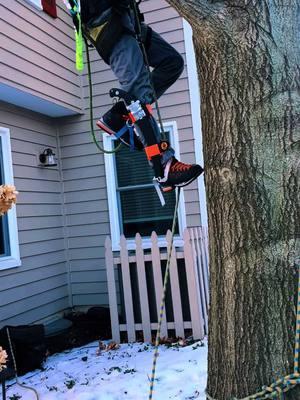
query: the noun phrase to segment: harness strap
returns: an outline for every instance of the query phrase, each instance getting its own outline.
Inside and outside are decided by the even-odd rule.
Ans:
[[[122,137],[127,131],[129,132],[130,142],[130,151],[131,151],[135,150],[134,139],[134,129],[132,125],[126,123],[118,132],[113,135],[118,139]]]

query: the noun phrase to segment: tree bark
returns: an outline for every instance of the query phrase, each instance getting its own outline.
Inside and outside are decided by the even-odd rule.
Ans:
[[[300,0],[232,0],[224,1],[202,0],[167,0],[192,24],[200,84],[206,185],[208,206],[210,247],[210,291],[208,382],[208,394],[218,400],[228,400],[234,397],[240,398],[259,392],[262,386],[271,384],[276,379],[293,372],[297,283],[300,260],[300,43]],[[300,399],[300,392],[293,388],[285,399]]]

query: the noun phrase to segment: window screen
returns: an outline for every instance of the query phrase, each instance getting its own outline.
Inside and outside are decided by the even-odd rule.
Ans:
[[[9,256],[11,255],[10,252],[9,238],[8,231],[8,224],[7,215],[3,216],[0,216],[0,257]],[[1,136],[0,138],[0,185],[5,183],[4,182],[4,175],[3,160],[2,147]]]
[[[153,178],[153,172],[147,161],[144,151],[130,151],[129,147],[122,146],[120,151],[115,154],[116,174],[116,183],[120,223],[122,233],[128,238],[133,238],[137,232],[144,236],[150,236],[153,230],[159,235],[165,235],[168,229],[172,229],[172,223],[175,204],[176,200],[175,196],[175,192],[165,194],[166,205],[162,207],[159,199],[152,182]],[[175,233],[178,234],[178,220]]]

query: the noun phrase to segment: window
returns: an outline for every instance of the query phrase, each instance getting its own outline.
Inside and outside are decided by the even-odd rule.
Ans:
[[[26,2],[31,4],[36,8],[40,10],[44,10],[43,9],[42,5],[41,0],[25,0]]]
[[[4,216],[0,217],[0,270],[3,269],[15,267],[21,265],[20,261],[17,226],[16,213],[15,207]],[[2,128],[0,126],[0,184],[13,184],[12,160],[11,156],[10,137],[9,129]]]
[[[8,223],[8,217],[9,216],[5,215],[1,217],[0,224],[0,257],[10,256],[10,250]],[[3,157],[2,142],[1,135],[0,137],[0,185],[4,184],[5,183],[4,178]]]
[[[26,2],[30,4],[34,7],[39,10],[43,10],[46,13],[55,18],[57,17],[57,13],[56,0],[25,0]]]
[[[120,234],[124,234],[127,239],[133,239],[138,231],[143,238],[144,246],[147,247],[147,241],[150,246],[150,238],[152,231],[156,232],[160,238],[160,245],[164,245],[164,237],[168,229],[171,229],[175,204],[175,192],[165,194],[166,205],[162,207],[152,182],[153,176],[152,170],[149,166],[144,152],[136,151],[132,152],[127,147],[122,146],[120,151],[112,155],[108,154],[105,155],[106,177],[109,196],[109,206],[111,230],[113,249],[117,250],[120,238]],[[176,153],[178,153],[178,145],[176,123],[165,124],[164,128],[168,135],[170,142]],[[185,224],[183,198],[179,207],[179,215],[175,233],[177,242],[181,240],[180,235]],[[115,148],[116,142],[113,136],[104,135],[104,145],[107,150]],[[183,192],[180,193],[182,198]]]

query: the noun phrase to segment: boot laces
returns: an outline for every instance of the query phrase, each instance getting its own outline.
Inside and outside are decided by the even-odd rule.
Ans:
[[[190,164],[186,164],[181,162],[177,160],[176,160],[172,166],[171,165],[170,171],[173,172],[181,172],[189,170],[191,167],[191,165]]]

